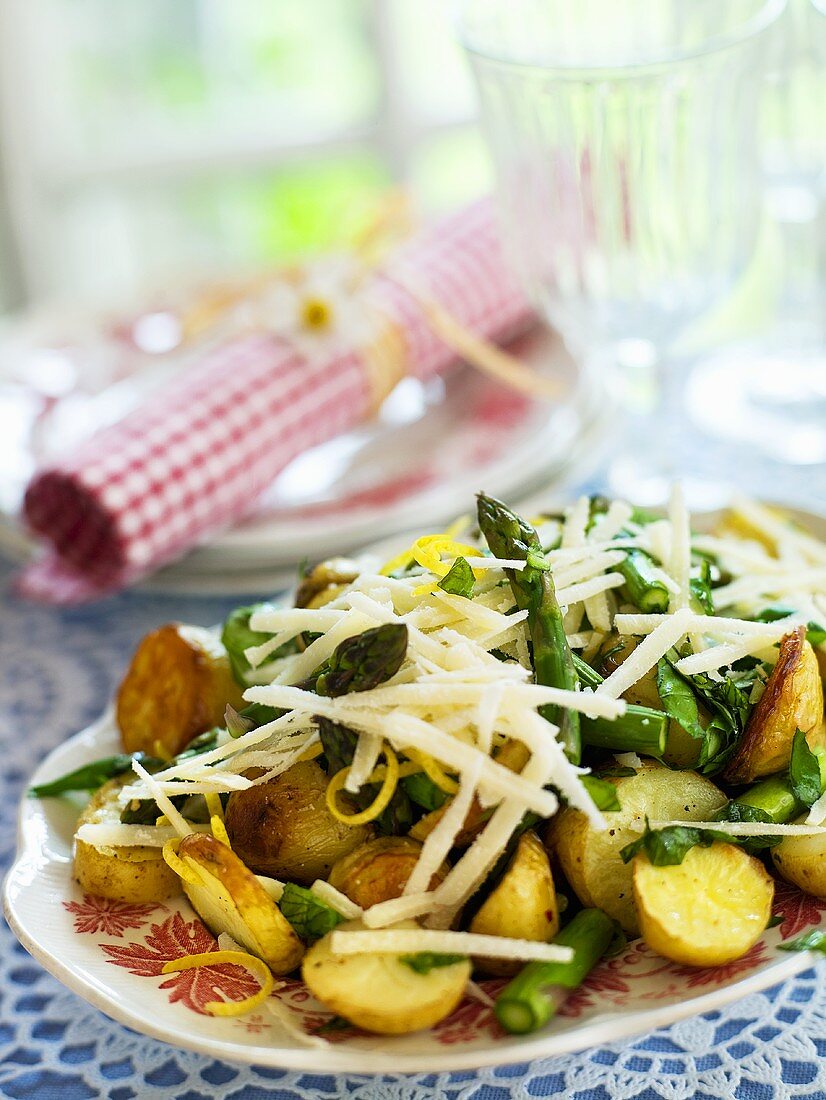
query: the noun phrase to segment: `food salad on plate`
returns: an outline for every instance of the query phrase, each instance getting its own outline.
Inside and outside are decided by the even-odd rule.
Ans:
[[[84,891],[123,902],[156,902],[182,893],[218,940],[218,950],[171,961],[166,970],[239,962],[259,980],[256,995],[207,1005],[215,1015],[241,1015],[264,1002],[282,976],[299,973],[314,998],[344,1022],[377,1034],[398,1035],[434,1026],[469,993],[483,997],[474,977],[505,977],[494,1011],[504,1030],[521,1034],[543,1027],[599,960],[636,936],[667,959],[698,968],[731,962],[749,952],[771,921],[775,877],[826,898],[826,730],[822,680],[826,667],[826,546],[775,508],[742,501],[704,535],[693,530],[678,486],[663,516],[599,497],[583,497],[563,513],[524,518],[486,494],[444,533],[422,535],[391,560],[327,560],[303,574],[293,601],[238,608],[218,632],[177,624],[165,624],[142,640],[116,696],[116,717],[125,751],[32,790],[39,798],[93,791],[76,827],[74,871]]]

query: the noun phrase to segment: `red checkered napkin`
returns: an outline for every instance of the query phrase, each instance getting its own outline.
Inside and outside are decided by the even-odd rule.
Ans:
[[[209,351],[162,391],[116,424],[99,432],[72,453],[35,475],[25,494],[24,513],[29,527],[46,541],[44,555],[22,571],[19,589],[30,597],[57,603],[82,602],[121,588],[176,558],[248,514],[273,478],[300,453],[347,430],[371,414],[376,377],[357,348],[307,356],[278,336],[262,331],[234,337]],[[424,379],[453,365],[455,354],[430,329],[412,287],[444,306],[466,329],[489,340],[505,340],[530,320],[530,312],[503,265],[491,203],[486,200],[462,211],[406,244],[363,290],[368,302],[399,327],[405,340],[405,372]]]

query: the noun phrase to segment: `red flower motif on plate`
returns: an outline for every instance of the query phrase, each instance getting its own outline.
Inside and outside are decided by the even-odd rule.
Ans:
[[[808,928],[821,924],[822,914],[826,909],[826,900],[818,899],[805,894],[789,884],[776,882],[773,911],[782,916],[783,920],[779,927],[783,940],[791,938]]]
[[[148,977],[161,977],[163,964],[187,955],[217,950],[217,941],[200,921],[185,921],[180,913],[175,913],[160,924],[152,925],[144,944],[135,943],[127,945],[101,945],[113,964],[124,968],[134,975]],[[204,1005],[212,1001],[225,999],[240,1000],[253,995],[260,987],[255,978],[243,967],[232,964],[222,964],[169,974],[159,988],[169,990],[170,1003],[180,1002],[197,1013],[206,1014]]]
[[[74,929],[76,933],[102,933],[109,936],[122,937],[127,929],[140,928],[158,907],[154,904],[131,904],[86,894],[81,902],[62,902],[64,908],[74,916]]]
[[[677,977],[684,978],[686,986],[690,988],[705,985],[721,985],[742,974],[753,970],[769,961],[766,945],[762,942],[758,942],[742,957],[729,963],[714,967],[700,968],[678,965],[674,968],[673,972]]]
[[[483,1037],[502,1039],[505,1034],[495,1017],[492,1008],[476,998],[466,998],[453,1013],[434,1026],[433,1033],[438,1042],[445,1045],[470,1042]],[[491,989],[492,983],[485,983],[485,991],[490,995],[495,995]],[[501,983],[500,988],[506,983]]]

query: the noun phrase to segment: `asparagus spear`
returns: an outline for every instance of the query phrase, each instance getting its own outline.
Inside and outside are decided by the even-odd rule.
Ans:
[[[491,551],[496,557],[527,562],[522,571],[506,570],[518,608],[528,611],[528,627],[533,647],[533,663],[537,683],[575,691],[579,682],[563,625],[563,618],[556,596],[553,580],[536,531],[530,525],[501,502],[484,494],[479,494],[477,511],[479,525]],[[559,725],[561,738],[570,761],[578,764],[581,754],[579,713],[546,705],[539,711],[547,720]]]
[[[500,1024],[508,1032],[518,1034],[532,1032],[543,1026],[555,1014],[567,991],[578,987],[607,950],[615,934],[615,923],[600,909],[582,909],[554,939],[553,943],[571,947],[574,953],[571,961],[564,963],[533,962],[527,965],[505,988],[496,1000],[495,1013]]]
[[[669,719],[662,711],[630,704],[624,715],[615,719],[581,717],[581,733],[583,744],[616,752],[633,752],[660,759],[666,750]]]
[[[660,758],[665,751],[669,720],[665,712],[633,704],[628,706],[625,715],[613,720],[598,718],[593,719],[582,716],[580,720],[582,740],[584,744],[617,752],[634,752]],[[596,689],[603,681],[603,677],[575,653],[572,659],[581,684]]]
[[[315,686],[317,694],[330,697],[337,697],[353,692],[370,690],[389,679],[399,670],[406,654],[408,641],[408,631],[405,623],[386,623],[341,642],[331,656],[326,666],[317,676]]]
[[[793,791],[791,779],[788,775],[770,777],[757,783],[724,807],[717,816],[719,820],[744,820],[762,815],[759,819],[779,824],[786,823],[801,814],[807,807],[797,799]],[[826,790],[826,753],[817,753],[821,779],[821,791]]]
[[[632,603],[645,613],[666,613],[669,607],[669,591],[665,584],[656,574],[654,562],[646,552],[632,547],[627,551],[626,558],[618,565],[614,567],[622,574],[629,597]]]

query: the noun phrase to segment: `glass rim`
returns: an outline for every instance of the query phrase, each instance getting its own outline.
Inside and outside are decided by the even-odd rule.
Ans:
[[[708,37],[702,44],[691,48],[673,50],[638,61],[615,61],[603,63],[568,63],[558,60],[545,63],[506,57],[471,44],[465,30],[465,20],[460,9],[464,8],[471,0],[453,0],[454,20],[460,45],[471,57],[503,68],[568,79],[586,76],[599,77],[631,77],[669,66],[699,60],[745,44],[758,37],[774,25],[788,5],[789,0],[764,0],[756,12],[731,31]],[[821,0],[821,5],[826,5],[826,0]]]

